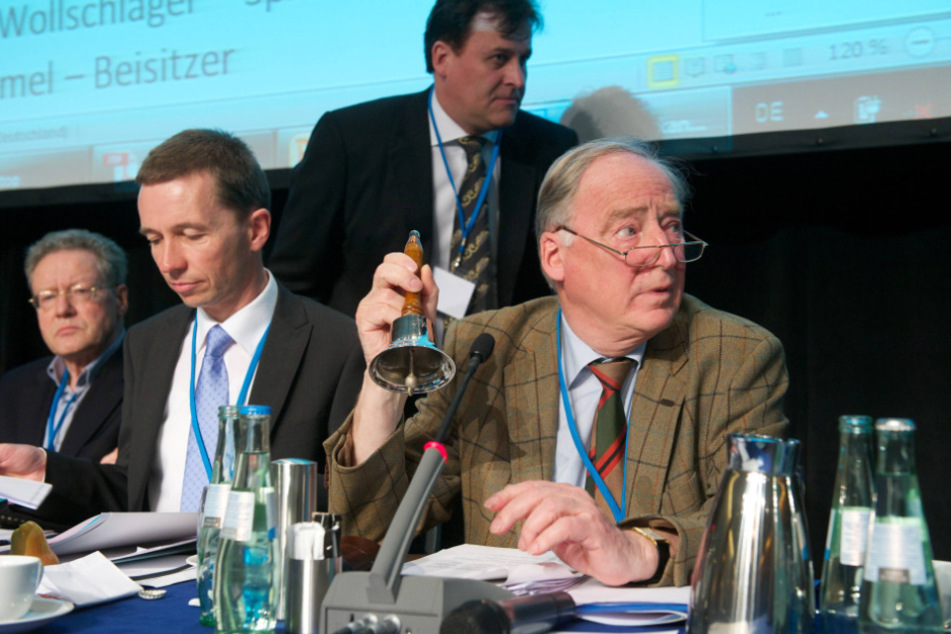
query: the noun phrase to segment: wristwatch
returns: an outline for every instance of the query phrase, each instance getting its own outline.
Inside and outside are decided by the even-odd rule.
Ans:
[[[670,544],[664,535],[648,527],[643,527],[635,526],[630,529],[649,539],[655,547],[658,553],[658,562],[656,571],[652,577],[639,583],[653,584],[658,582],[662,579],[665,569],[670,557]]]

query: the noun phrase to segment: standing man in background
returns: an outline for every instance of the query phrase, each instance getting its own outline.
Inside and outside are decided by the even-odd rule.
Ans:
[[[0,442],[24,443],[98,462],[117,447],[123,391],[123,357],[121,350],[124,331],[124,316],[128,308],[128,290],[126,286],[127,259],[123,250],[109,238],[81,229],[70,229],[46,234],[28,249],[24,267],[42,337],[53,356],[39,359],[8,371],[0,379]]]
[[[434,75],[433,87],[420,93],[386,98],[326,113],[315,126],[304,159],[293,171],[289,197],[281,218],[269,267],[291,290],[313,297],[352,316],[361,298],[369,291],[375,267],[386,253],[402,250],[410,230],[418,229],[441,289],[440,314],[455,317],[548,294],[539,266],[533,230],[536,195],[545,172],[554,159],[578,142],[573,131],[520,110],[533,32],[542,24],[533,0],[438,0],[429,15],[424,39],[427,70]]]

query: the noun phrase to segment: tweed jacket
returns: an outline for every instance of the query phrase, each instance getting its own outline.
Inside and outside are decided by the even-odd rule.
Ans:
[[[735,432],[775,435],[784,433],[788,422],[781,409],[788,382],[781,343],[766,330],[745,319],[713,309],[686,294],[670,326],[649,341],[636,381],[628,437],[626,518],[619,526],[655,526],[677,531],[681,544],[666,569],[660,584],[686,585],[689,578],[709,510],[728,461],[727,436]],[[448,461],[428,507],[423,529],[448,520],[453,496],[461,493],[466,542],[515,548],[518,534],[492,535],[488,529],[493,515],[483,507],[484,500],[507,485],[529,480],[552,480],[560,403],[556,347],[557,298],[547,297],[509,308],[477,314],[459,322],[447,339],[445,350],[464,368],[471,342],[484,330],[496,337],[495,353],[477,370],[446,438]],[[381,540],[427,442],[433,436],[457,387],[458,376],[450,386],[419,401],[419,412],[398,429],[376,453],[359,466],[348,466],[339,457],[350,456],[348,420],[325,444],[331,464],[330,509],[344,515],[345,532]]]

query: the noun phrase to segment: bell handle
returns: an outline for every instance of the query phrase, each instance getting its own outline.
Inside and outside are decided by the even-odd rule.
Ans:
[[[404,248],[404,253],[412,258],[417,266],[416,277],[421,279],[421,270],[423,266],[423,250],[418,231],[412,230]],[[407,292],[405,295],[404,304],[400,316],[415,315],[423,316],[423,310],[422,297],[421,293]]]

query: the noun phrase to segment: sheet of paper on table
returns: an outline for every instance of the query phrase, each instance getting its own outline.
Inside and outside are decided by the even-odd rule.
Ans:
[[[449,577],[499,581],[525,581],[577,577],[579,573],[574,572],[551,552],[538,556],[534,556],[515,549],[499,548],[467,544],[462,544],[404,564],[402,571],[404,575]]]
[[[51,484],[0,475],[0,498],[5,498],[10,502],[34,510],[45,500],[52,488]]]
[[[38,593],[73,602],[78,606],[92,605],[133,595],[142,588],[133,581],[100,553],[96,552],[71,562],[45,567]]]

